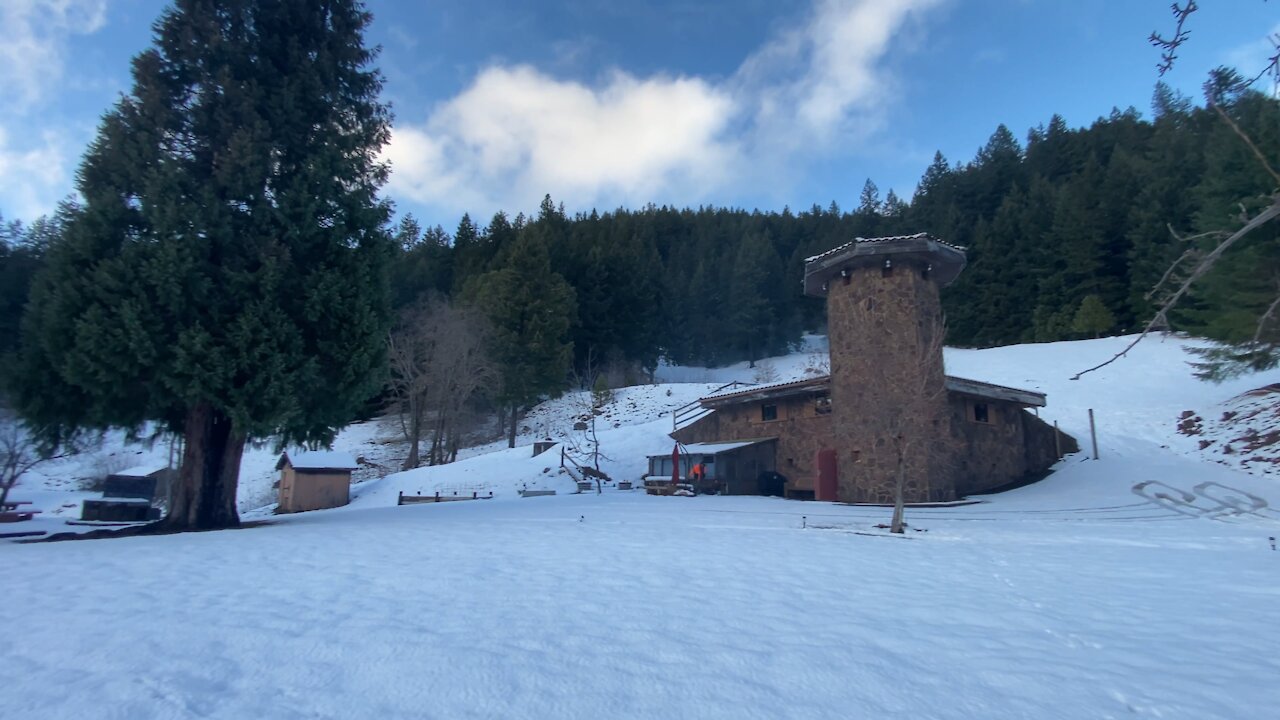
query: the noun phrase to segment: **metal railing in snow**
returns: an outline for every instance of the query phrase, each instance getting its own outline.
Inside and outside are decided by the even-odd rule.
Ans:
[[[711,413],[712,410],[701,406],[701,399],[697,399],[680,407],[673,411],[673,432],[691,424]],[[708,396],[714,395],[728,389],[735,389],[739,387],[749,387],[754,384],[738,381],[734,381],[717,388],[708,394]]]

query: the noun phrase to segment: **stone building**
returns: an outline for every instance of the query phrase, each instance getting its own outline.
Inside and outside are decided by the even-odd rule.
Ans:
[[[708,413],[672,434],[679,443],[774,441],[775,471],[784,477],[787,496],[849,502],[892,503],[897,478],[903,477],[906,502],[937,502],[1012,485],[1043,474],[1064,453],[1077,450],[1075,442],[1025,409],[1045,406],[1044,394],[944,375],[942,344],[945,331],[938,291],[956,278],[966,263],[963,250],[923,234],[872,239],[859,239],[807,260],[803,287],[808,295],[827,298],[830,375],[715,395],[699,400]],[[739,477],[737,487],[750,485]]]

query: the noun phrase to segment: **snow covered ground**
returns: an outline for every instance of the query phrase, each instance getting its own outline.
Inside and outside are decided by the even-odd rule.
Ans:
[[[1247,718],[1268,716],[1280,702],[1280,556],[1268,538],[1280,535],[1280,480],[1218,463],[1177,427],[1183,411],[1216,418],[1233,397],[1280,379],[1274,372],[1214,387],[1191,379],[1181,339],[1145,341],[1126,359],[1074,382],[1069,375],[1110,356],[1125,340],[1115,339],[947,352],[949,374],[1045,391],[1050,403],[1040,414],[1088,444],[1088,408],[1097,415],[1101,459],[1071,456],[1045,481],[961,507],[908,510],[912,533],[896,538],[875,527],[889,516],[885,509],[765,498],[659,498],[608,488],[603,495],[575,494],[551,454],[533,457],[527,444],[536,438],[570,439],[583,403],[571,396],[545,405],[526,420],[518,449],[476,448],[462,462],[362,482],[347,508],[267,518],[258,526],[224,533],[0,546],[6,568],[0,660],[6,670],[4,716],[28,718],[351,718],[778,718],[918,717],[923,718]],[[669,450],[667,411],[730,379],[752,379],[757,370],[738,366],[718,369],[663,368],[664,385],[627,389],[597,422],[607,472],[619,479],[635,478],[649,453]],[[447,490],[492,489],[494,500],[395,507],[396,493]],[[342,434],[337,448],[372,455],[385,432],[372,423]],[[802,376],[812,357],[804,352],[768,363],[779,381]],[[48,495],[44,506],[77,496],[46,478],[15,492]],[[517,498],[521,486],[556,488],[556,497]]]

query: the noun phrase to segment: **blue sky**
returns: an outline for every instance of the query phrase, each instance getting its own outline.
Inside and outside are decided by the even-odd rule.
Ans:
[[[1151,30],[1172,31],[1167,0],[823,0],[784,2],[760,0],[663,0],[659,2],[464,0],[429,2],[368,0],[375,19],[368,40],[384,47],[379,62],[397,121],[387,153],[394,169],[387,193],[401,210],[451,229],[464,210],[483,220],[498,209],[531,212],[545,192],[572,211],[658,204],[709,204],[771,209],[837,202],[851,208],[867,178],[908,198],[936,149],[954,161],[969,160],[1001,122],[1019,137],[1057,112],[1072,126],[1086,125],[1115,107],[1148,110],[1159,53],[1145,42]],[[74,170],[104,111],[130,86],[129,59],[150,43],[150,24],[166,4],[155,0],[2,0],[0,9],[0,215],[31,220],[74,191]],[[1203,0],[1191,23],[1192,36],[1169,82],[1195,97],[1208,69],[1223,64],[1256,69],[1269,53],[1268,33],[1280,32],[1280,6],[1260,0]]]

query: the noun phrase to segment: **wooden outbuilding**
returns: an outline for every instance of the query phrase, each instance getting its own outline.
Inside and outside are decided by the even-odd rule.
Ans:
[[[287,513],[338,507],[349,503],[351,474],[358,466],[356,459],[349,453],[337,451],[311,451],[307,452],[283,452],[275,468],[280,471],[278,512]]]

